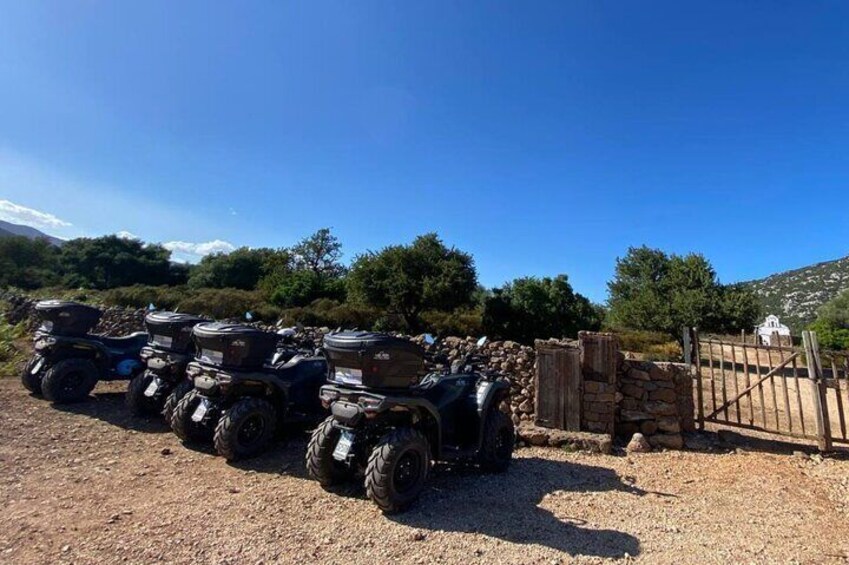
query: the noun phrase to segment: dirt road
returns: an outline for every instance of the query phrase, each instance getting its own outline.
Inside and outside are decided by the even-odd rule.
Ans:
[[[665,453],[625,456],[583,455],[543,449],[520,449],[509,473],[493,476],[449,470],[438,470],[417,507],[399,516],[383,517],[356,486],[340,494],[327,493],[306,478],[302,461],[306,437],[297,435],[262,458],[233,467],[213,454],[185,449],[161,421],[129,418],[123,410],[121,385],[101,385],[90,402],[61,410],[26,394],[15,378],[1,378],[0,387],[0,563],[309,563],[592,563],[621,559],[650,563],[805,562],[838,562],[849,553],[847,526],[849,503],[849,460],[742,451]]]

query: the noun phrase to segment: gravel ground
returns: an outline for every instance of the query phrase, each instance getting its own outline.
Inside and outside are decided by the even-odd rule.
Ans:
[[[594,563],[620,559],[652,563],[845,562],[849,551],[846,533],[849,504],[849,460],[780,454],[743,449],[706,452],[672,452],[627,456],[586,455],[547,449],[520,449],[508,474],[489,476],[447,469],[437,471],[416,508],[397,516],[383,516],[355,486],[339,494],[328,493],[304,476],[305,434],[296,434],[261,458],[234,467],[215,455],[184,448],[161,421],[129,418],[123,410],[121,384],[100,385],[91,401],[62,410],[26,394],[16,379],[0,378],[0,563],[272,563],[279,562],[376,563]]]

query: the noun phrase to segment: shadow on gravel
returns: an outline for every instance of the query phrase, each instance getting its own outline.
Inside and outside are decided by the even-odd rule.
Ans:
[[[106,422],[124,429],[147,433],[158,433],[171,432],[170,428],[161,416],[157,415],[138,417],[132,416],[128,411],[124,403],[124,392],[102,392],[95,393],[82,402],[71,404],[53,404],[55,409],[65,412],[84,415]]]
[[[288,476],[306,479],[307,475],[304,460],[304,456],[307,446],[307,438],[301,434],[297,435],[293,434],[287,434],[275,441],[265,453],[251,459],[229,462],[230,466],[243,470],[276,475],[282,474]]]
[[[539,506],[546,494],[556,496],[557,491],[581,492],[621,491],[639,496],[654,494],[627,484],[612,469],[537,458],[514,459],[508,472],[500,475],[483,475],[466,471],[442,470],[432,476],[419,504],[405,513],[386,517],[391,520],[414,528],[484,534],[514,543],[542,545],[574,555],[620,558],[626,555],[635,556],[640,553],[640,541],[626,532],[589,527],[577,517],[558,517]]]
[[[720,428],[713,431],[694,432],[685,435],[685,440],[688,448],[698,451],[725,453],[738,448],[747,451],[783,455],[793,455],[801,452],[807,455],[819,453],[817,446],[807,443],[781,440],[781,436],[762,433],[752,432],[742,429]],[[835,445],[829,456],[838,459],[849,459],[849,448]]]

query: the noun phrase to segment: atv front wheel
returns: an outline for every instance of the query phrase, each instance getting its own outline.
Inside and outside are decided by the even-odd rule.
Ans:
[[[192,390],[179,401],[176,406],[170,422],[171,427],[177,437],[183,441],[188,443],[195,442],[205,442],[210,440],[212,435],[210,427],[205,425],[201,422],[196,422],[192,420],[192,416],[202,400],[201,396],[196,390]]]
[[[483,442],[479,458],[479,462],[482,469],[489,472],[502,472],[506,470],[510,463],[515,442],[515,432],[513,423],[508,415],[496,408],[488,411],[485,423]]]
[[[229,461],[247,458],[257,455],[267,447],[275,433],[277,416],[274,407],[266,400],[254,397],[249,397],[239,400],[226,410],[216,426],[213,440],[217,452]]]
[[[384,435],[371,453],[365,473],[365,485],[368,497],[385,513],[392,513],[402,511],[411,505],[419,496],[424,486],[430,468],[430,452],[427,440],[420,432],[411,428],[398,428]]]
[[[313,432],[310,439],[306,455],[306,467],[309,476],[318,481],[322,487],[329,488],[344,481],[353,475],[352,470],[342,463],[333,458],[333,451],[341,436],[341,431],[333,426],[334,417],[330,416],[323,421]]]
[[[154,414],[160,411],[162,402],[154,398],[146,396],[145,392],[149,385],[153,382],[155,375],[149,371],[144,371],[130,380],[125,396],[125,403],[130,412],[135,416],[140,416]]]
[[[61,360],[47,370],[42,381],[42,393],[46,399],[57,404],[77,402],[86,398],[96,385],[100,377],[100,373],[96,365],[89,359],[74,358]]]
[[[162,414],[166,422],[170,423],[177,405],[182,398],[194,388],[193,382],[187,379],[182,379],[171,392],[166,399],[162,409]]]
[[[40,354],[35,354],[27,363],[21,375],[22,384],[27,390],[36,395],[43,393],[41,389],[46,361]],[[32,371],[37,367],[39,369],[34,372]]]

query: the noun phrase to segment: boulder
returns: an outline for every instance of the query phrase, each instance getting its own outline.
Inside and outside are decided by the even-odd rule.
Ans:
[[[634,433],[625,450],[630,453],[646,453],[651,452],[652,448],[649,442],[642,433]]]

